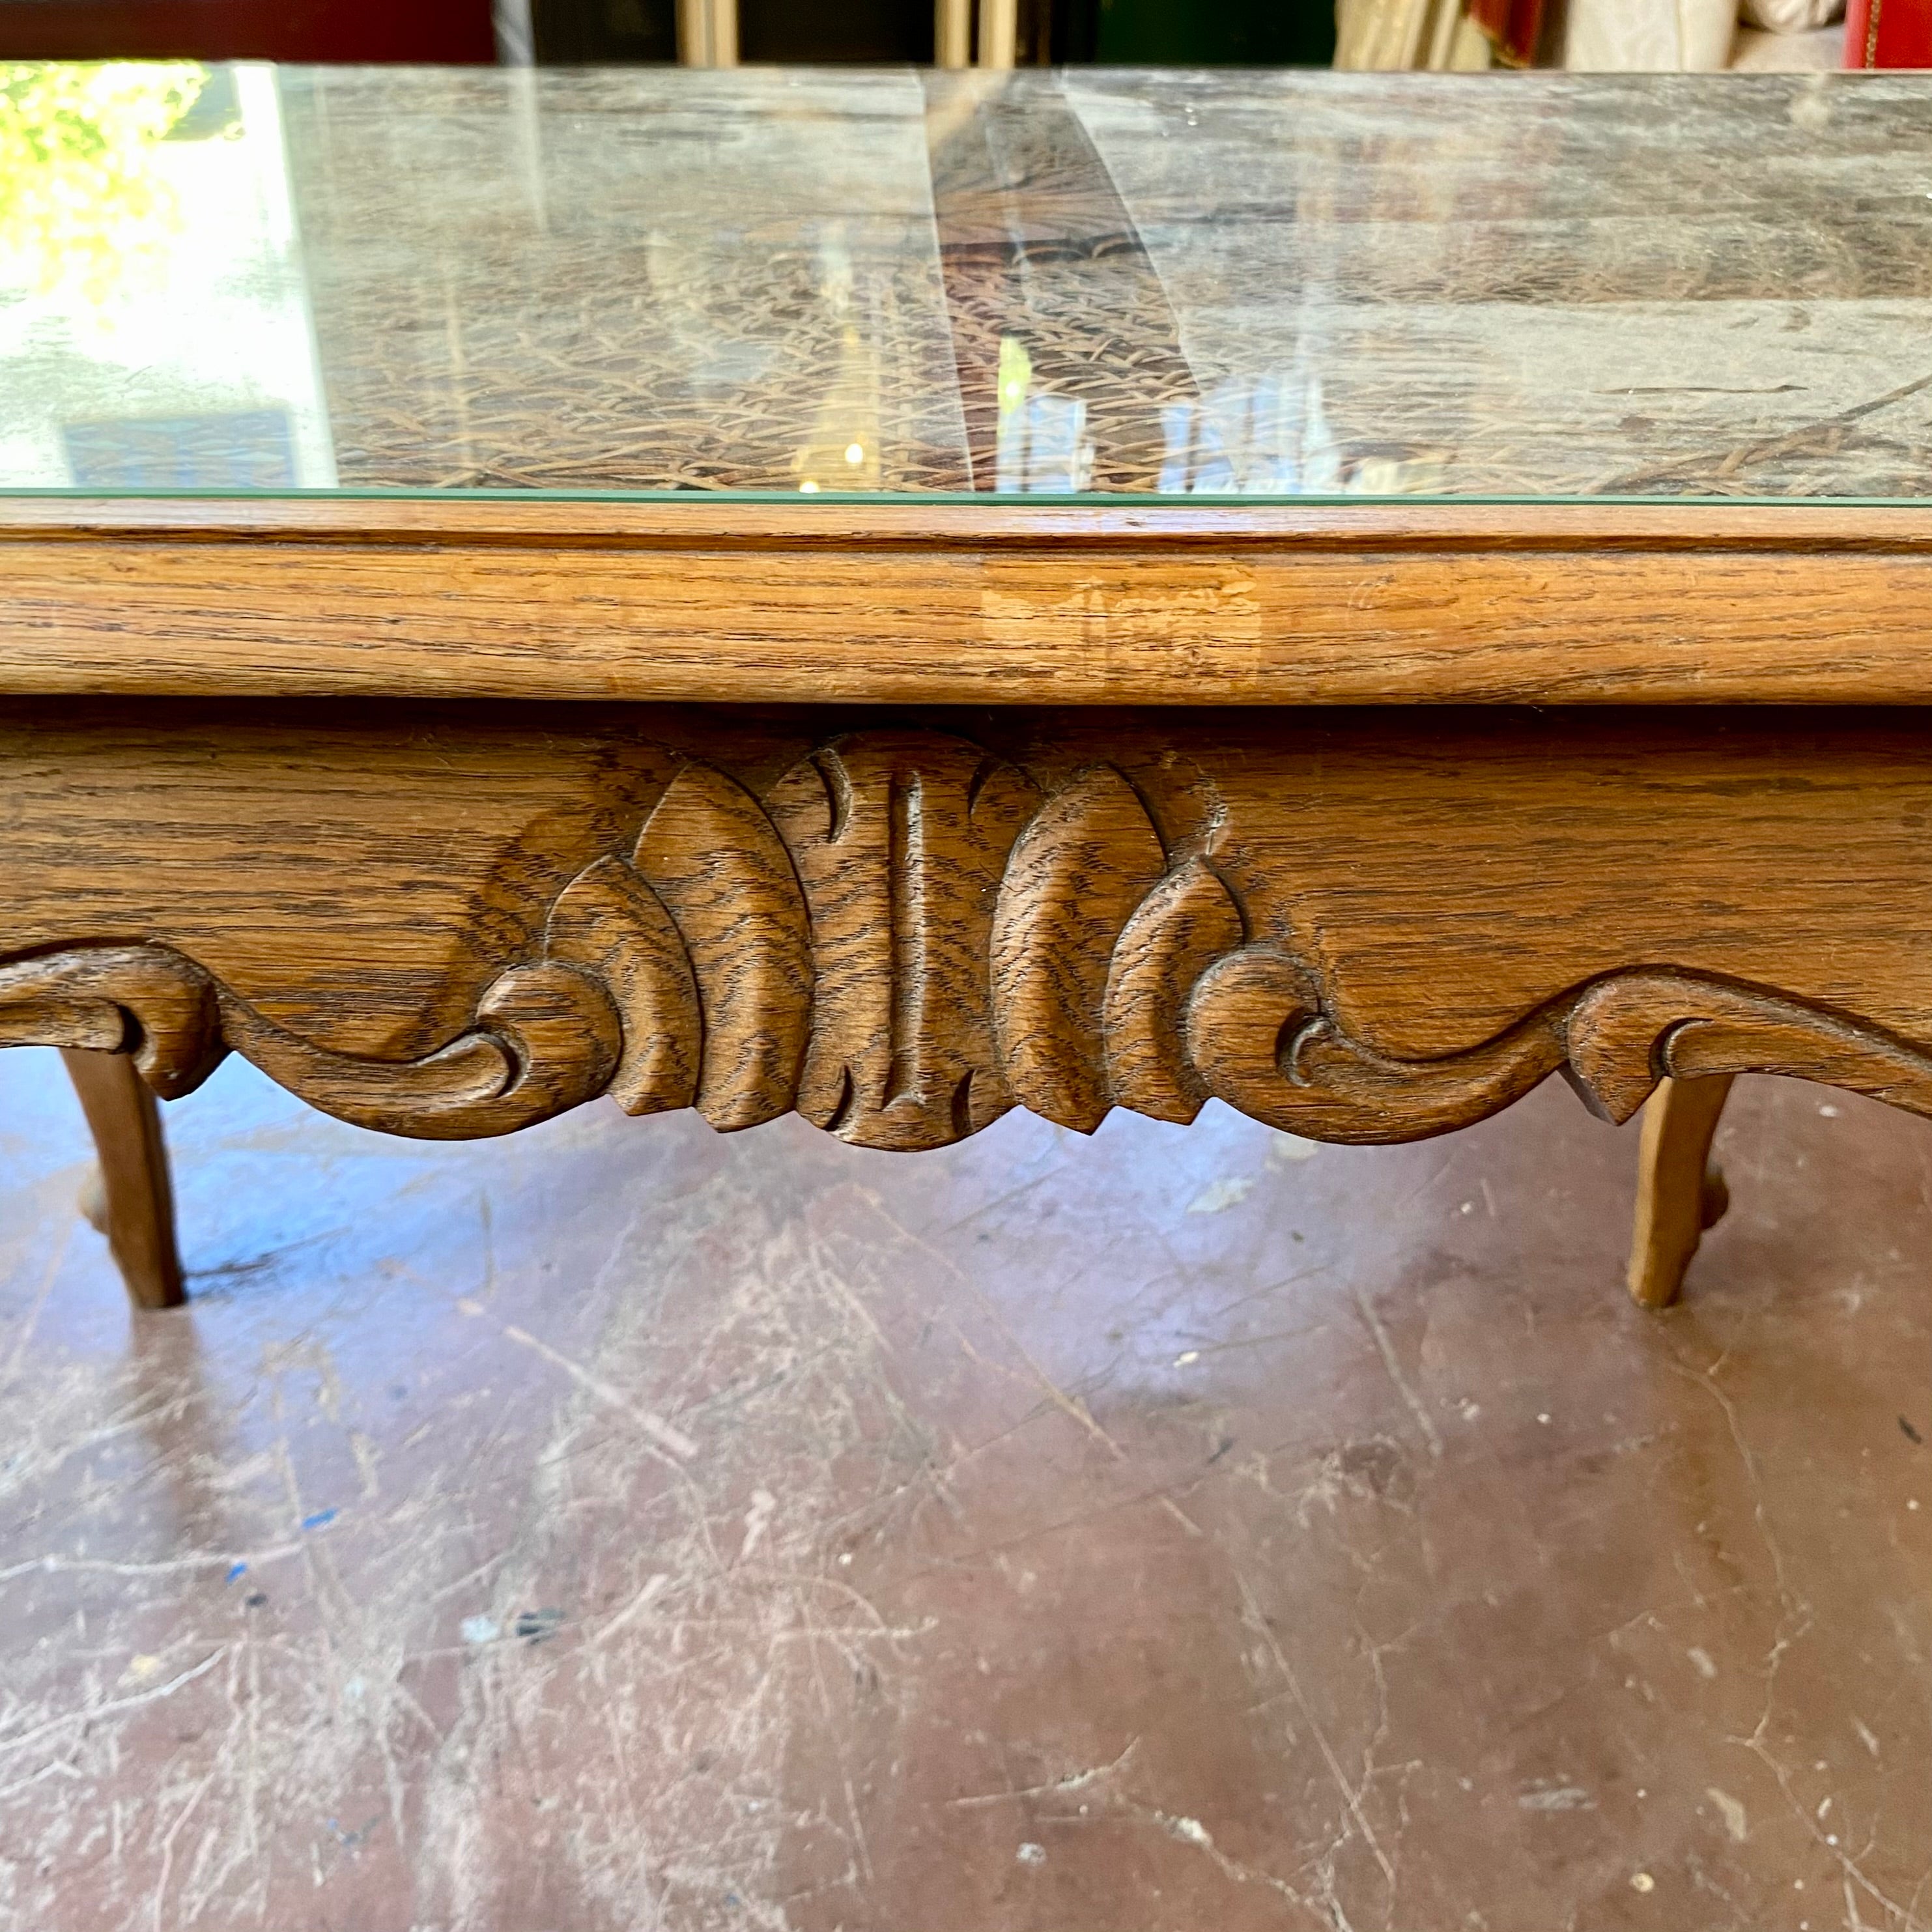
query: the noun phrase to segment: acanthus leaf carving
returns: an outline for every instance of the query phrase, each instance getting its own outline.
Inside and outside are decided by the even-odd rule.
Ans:
[[[791,860],[772,821],[752,794],[720,769],[693,761],[682,767],[645,823],[634,848],[634,868],[670,912],[686,946],[702,1013],[701,1059],[694,1105],[712,1126],[727,1131],[747,1127],[776,1118],[791,1108],[807,1046],[813,974],[808,913]]]
[[[1196,982],[1216,959],[1241,946],[1245,924],[1234,895],[1204,858],[1196,855],[1176,866],[1151,889],[1124,927],[1110,959],[1100,1017],[1111,1096],[1115,1103],[1146,1115],[1183,1124],[1191,1122],[1208,1096],[1209,1086],[1190,1049],[1186,1021],[1189,998]]]
[[[861,1145],[906,1150],[943,1144],[988,1125],[1013,1104],[994,1037],[986,963],[996,893],[1016,838],[1039,801],[1038,788],[1024,773],[964,739],[934,731],[870,732],[833,740],[792,768],[766,796],[766,806],[790,853],[808,902],[815,976],[811,1032],[796,1105],[806,1118]]]
[[[356,1124],[428,1138],[506,1133],[607,1091],[633,1113],[694,1106],[721,1130],[754,1125],[791,1108],[856,1144],[901,1150],[935,1146],[979,1130],[1017,1101],[1063,1124],[1090,1131],[1112,1105],[1184,1122],[1212,1094],[1255,1118],[1310,1138],[1363,1142],[1414,1138],[1460,1126],[1509,1104],[1559,1066],[1607,1118],[1628,1119],[1661,1077],[1764,1070],[1830,1082],[1932,1113],[1932,1058],[1882,1030],[1764,988],[1662,965],[1636,964],[1574,986],[1474,1047],[1434,1059],[1394,1059],[1346,1031],[1324,971],[1275,926],[1258,932],[1231,878],[1252,878],[1254,863],[1229,864],[1225,815],[1171,852],[1135,784],[1112,765],[1089,764],[1051,783],[957,734],[883,729],[829,739],[757,795],[733,775],[693,758],[681,761],[628,848],[598,855],[555,892],[538,957],[508,964],[480,994],[471,1025],[436,1051],[402,1062],[328,1052],[271,1021],[184,954],[162,944],[84,944],[0,964],[0,1041],[130,1052],[158,1093],[189,1092],[232,1047],[318,1107]]]
[[[664,904],[640,874],[625,862],[609,856],[596,861],[566,887],[550,910],[544,938],[547,957],[579,967],[602,982],[615,1004],[622,1025],[622,1048],[607,1090],[626,1111],[636,1115],[691,1106],[698,1090],[703,1032],[698,989],[682,938]]]
[[[1009,1082],[1020,1102],[1051,1120],[1090,1132],[1113,1104],[1102,1034],[1108,975],[1118,942],[1136,911],[1166,871],[1166,851],[1138,794],[1118,770],[1104,764],[1085,768],[1049,797],[1019,836],[998,894],[989,960],[997,1035]]]

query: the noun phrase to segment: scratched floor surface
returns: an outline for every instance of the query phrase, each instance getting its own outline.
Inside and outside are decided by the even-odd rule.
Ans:
[[[182,1314],[130,1317],[98,1238],[75,1215],[86,1145],[52,1055],[0,1056],[0,1928],[33,1932],[272,1927],[275,1932],[1557,1932],[1564,1928],[1924,1932],[1932,1912],[1932,1127],[1793,1084],[1744,1082],[1720,1144],[1738,1207],[1701,1256],[1687,1307],[1646,1318],[1619,1290],[1634,1138],[1590,1121],[1560,1084],[1461,1137],[1398,1150],[1312,1149],[1213,1109],[1191,1132],[1116,1116],[1090,1142],[1016,1114],[963,1148],[917,1159],[849,1152],[794,1121],[736,1137],[596,1108],[507,1142],[441,1148],[382,1140],[308,1114],[236,1064],[170,1114],[195,1304]]]

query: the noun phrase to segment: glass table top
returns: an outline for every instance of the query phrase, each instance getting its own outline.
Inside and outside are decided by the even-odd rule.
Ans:
[[[988,496],[1932,499],[1932,77],[1361,76],[1302,72],[333,70],[0,66],[0,490],[103,494],[719,492]]]

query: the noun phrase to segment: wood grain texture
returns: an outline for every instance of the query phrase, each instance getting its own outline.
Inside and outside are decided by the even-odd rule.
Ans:
[[[633,860],[639,874],[668,908],[687,949],[702,1018],[701,1060],[694,1103],[713,1126],[727,1130],[756,1125],[790,1108],[807,1042],[812,986],[811,944],[806,908],[790,858],[768,817],[743,787],[716,767],[693,760],[680,769],[640,832]]]
[[[546,956],[577,966],[604,984],[618,1010],[622,1030],[622,1050],[607,1090],[632,1114],[676,1110],[694,1104],[699,1090],[703,1035],[700,995],[682,937],[664,903],[631,866],[614,857],[596,860],[565,889],[552,909],[544,935]]]
[[[838,739],[792,769],[770,795],[770,808],[797,866],[809,906],[814,978],[812,1037],[796,1105],[814,1123],[864,1144],[908,1148],[940,1144],[988,1124],[1013,1103],[995,1043],[987,962],[996,893],[1015,839],[1040,804],[1038,790],[1021,771],[952,734],[886,730]]]
[[[1645,1106],[1639,1160],[1639,1184],[1628,1280],[1630,1293],[1640,1306],[1661,1309],[1676,1300],[1704,1232],[1721,1218],[1730,1203],[1722,1173],[1708,1165],[1710,1146],[1733,1079],[1729,1074],[1702,1078],[1664,1079]]]
[[[62,1057],[87,1120],[98,1155],[100,1226],[135,1306],[154,1310],[178,1306],[186,1300],[183,1273],[176,1246],[172,1190],[157,1100],[131,1060],[115,1052],[68,1047]]]
[[[1123,930],[1109,958],[1100,1027],[1106,1052],[1108,1086],[1120,1105],[1153,1118],[1190,1123],[1208,1096],[1206,1082],[1187,1050],[1185,1024],[1188,998],[1209,965],[1240,946],[1245,936],[1240,908],[1223,881],[1198,856],[1181,860],[1149,890]]]
[[[1918,704],[1932,699],[1932,510],[1792,505],[986,507],[955,504],[547,503],[302,500],[205,504],[0,500],[0,693],[418,697],[1030,705],[1713,703]]]
[[[679,707],[274,706],[44,700],[0,716],[0,775],[12,806],[0,853],[12,956],[0,964],[0,1040],[128,1052],[157,1091],[186,1092],[232,1048],[318,1106],[358,1124],[431,1138],[501,1134],[608,1092],[636,1112],[692,1104],[727,1130],[796,1110],[856,1144],[902,1150],[940,1144],[983,1126],[1016,1100],[1084,1130],[1117,1105],[1185,1120],[1210,1096],[1297,1134],[1346,1142],[1412,1139],[1482,1118],[1560,1070],[1606,1118],[1629,1118],[1659,1082],[1767,1070],[1828,1082],[1932,1113],[1932,878],[1923,857],[1932,794],[1923,730],[1912,712],[1338,712],[704,711]]]
[[[1109,764],[1083,770],[1051,797],[1022,835],[1000,890],[992,929],[989,965],[1000,1050],[1014,1092],[1031,1110],[1061,1124],[1090,1132],[1112,1101],[1101,1025],[1111,964],[1123,932],[1166,870],[1166,853],[1144,805],[1121,773]]]

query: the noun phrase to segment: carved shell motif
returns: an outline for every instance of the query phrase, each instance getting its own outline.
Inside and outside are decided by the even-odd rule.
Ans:
[[[512,1131],[607,1091],[634,1114],[694,1106],[721,1130],[754,1126],[791,1109],[855,1144],[902,1150],[940,1145],[978,1130],[1016,1103],[1065,1126],[1090,1132],[1114,1106],[1184,1123],[1212,1095],[1274,1125],[1313,1138],[1365,1142],[1415,1138],[1463,1125],[1511,1102],[1559,1066],[1606,1118],[1628,1118],[1660,1077],[1762,1070],[1826,1080],[1932,1112],[1932,1061],[1900,1040],[1762,989],[1682,973],[1633,969],[1580,986],[1472,1051],[1428,1062],[1385,1058],[1340,1031],[1316,971],[1253,924],[1206,844],[1172,848],[1126,775],[1096,764],[1051,787],[963,737],[928,730],[876,731],[833,739],[757,796],[724,770],[684,763],[627,850],[599,857],[565,886],[549,911],[541,957],[501,973],[479,1000],[474,1025],[434,1054],[400,1063],[330,1054],[268,1021],[185,956],[159,946],[76,947],[0,967],[0,1041],[124,1050],[164,1097],[191,1091],[231,1047],[317,1107],[353,1123],[423,1138],[473,1138]]]

